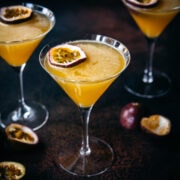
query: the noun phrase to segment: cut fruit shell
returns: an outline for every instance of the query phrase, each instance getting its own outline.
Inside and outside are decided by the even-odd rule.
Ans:
[[[58,45],[50,49],[48,53],[48,57],[50,65],[62,67],[71,67],[78,64],[82,62],[86,59],[86,55],[82,49],[80,47],[68,44],[64,44],[62,45]]]
[[[169,135],[168,134],[170,133],[171,129],[171,123],[169,119],[161,115],[150,115],[152,116],[142,118],[141,121],[141,128],[145,131],[152,134],[159,136]]]
[[[5,130],[7,137],[9,141],[15,144],[19,144],[34,145],[38,143],[39,139],[37,135],[33,130],[26,126],[20,124],[12,123],[6,127]]]
[[[22,178],[25,174],[25,172],[26,170],[24,165],[20,163],[16,162],[8,161],[2,161],[4,162],[0,162],[0,179],[5,180],[18,180]]]
[[[0,10],[0,18],[3,22],[10,23],[17,23],[21,22],[30,18],[32,14],[32,10],[31,9],[21,5],[16,5],[12,6],[2,7]]]
[[[148,8],[152,7],[158,3],[160,1],[158,0],[124,0],[130,4],[131,4],[135,6],[143,8],[144,6],[144,8]]]

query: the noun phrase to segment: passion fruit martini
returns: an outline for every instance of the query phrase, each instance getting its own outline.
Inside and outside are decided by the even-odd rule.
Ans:
[[[29,3],[25,3],[21,5],[10,6],[6,7],[2,7],[0,10],[1,19],[0,24],[0,57],[4,60],[19,73],[20,81],[20,93],[21,91],[18,107],[14,110],[11,108],[12,112],[7,111],[4,113],[2,112],[1,126],[4,127],[13,122],[23,124],[28,126],[34,130],[36,130],[43,126],[46,122],[48,118],[48,112],[44,105],[34,102],[30,102],[26,103],[24,99],[23,82],[23,71],[26,65],[26,63],[30,58],[33,52],[45,36],[53,27],[55,23],[55,18],[52,11],[42,6]]]
[[[88,38],[69,42],[60,45],[54,44],[49,44],[43,48],[40,54],[40,63],[43,67],[61,87],[80,109],[83,124],[82,145],[81,147],[70,147],[66,149],[61,148],[61,150],[57,160],[58,163],[63,169],[72,174],[82,176],[92,176],[103,173],[111,166],[114,156],[113,151],[109,144],[97,138],[88,137],[88,129],[89,117],[93,106],[96,102],[113,82],[128,65],[130,60],[130,55],[128,49],[120,42],[112,38],[100,35],[93,35]],[[71,60],[67,59],[71,56]]]
[[[136,73],[131,77],[127,78],[126,88],[129,92],[140,97],[151,98],[162,96],[166,94],[169,91],[171,82],[169,77],[165,73],[158,71],[153,70],[153,57],[155,46],[157,39],[168,25],[180,11],[180,0],[121,0],[127,8],[128,8],[129,12],[142,32],[146,37],[149,49],[149,53],[145,68],[143,74],[143,75]]]

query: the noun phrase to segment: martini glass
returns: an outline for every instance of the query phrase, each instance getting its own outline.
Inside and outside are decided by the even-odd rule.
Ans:
[[[53,12],[45,7],[36,4],[28,3],[21,4],[26,7],[31,8],[33,12],[32,18],[26,21],[16,24],[7,24],[0,22],[1,29],[0,36],[0,54],[1,58],[7,62],[15,71],[19,75],[20,87],[20,97],[18,103],[14,105],[13,103],[8,106],[1,114],[1,126],[4,128],[9,124],[14,122],[28,126],[34,130],[36,130],[43,126],[47,121],[49,114],[45,106],[39,103],[31,101],[26,102],[24,97],[23,82],[23,72],[27,62],[33,52],[45,36],[53,27],[55,23],[55,18]]]
[[[87,59],[83,62],[79,64],[72,67],[65,68],[61,67],[51,66],[49,63],[49,58],[48,53],[50,49],[59,43],[49,44],[44,47],[40,53],[40,64],[45,70],[60,86],[66,93],[75,104],[79,107],[81,115],[82,125],[82,142],[80,146],[75,146],[70,143],[68,143],[67,147],[62,147],[56,160],[60,167],[69,173],[75,175],[80,176],[84,176],[88,177],[93,176],[100,174],[104,172],[111,167],[114,158],[114,154],[113,150],[109,144],[103,140],[95,137],[89,137],[88,131],[88,127],[90,115],[93,106],[96,102],[113,82],[122,72],[128,65],[130,61],[130,54],[127,48],[120,42],[116,40],[106,36],[100,35],[91,35],[85,38],[68,42],[66,43],[78,46],[87,54]]]
[[[132,17],[140,29],[145,36],[147,41],[149,51],[148,56],[145,67],[142,73],[137,72],[128,77],[126,83],[125,87],[127,91],[137,96],[145,98],[152,98],[159,97],[163,96],[168,93],[171,85],[171,81],[169,77],[163,72],[153,69],[153,58],[155,47],[156,42],[158,38],[167,26],[173,19],[177,15],[180,10],[180,0],[159,0],[158,3],[151,7],[146,7],[138,6],[132,3],[131,0],[122,0],[122,1],[129,11]]]

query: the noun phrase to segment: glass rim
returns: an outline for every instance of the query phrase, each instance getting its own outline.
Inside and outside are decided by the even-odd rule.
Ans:
[[[31,41],[39,38],[42,37],[50,32],[55,25],[56,21],[56,19],[54,13],[48,8],[44,6],[38,4],[27,2],[22,2],[21,5],[23,5],[32,9],[33,11],[38,12],[42,14],[47,16],[50,20],[51,24],[50,28],[45,32],[36,36],[35,37],[22,40],[5,41],[1,41],[0,39],[0,44],[13,44],[25,42]]]
[[[125,0],[122,0],[123,4],[129,8],[132,8],[134,10],[141,10],[143,12],[152,12],[152,10],[155,15],[155,13],[159,14],[157,13],[171,12],[176,11],[180,11],[180,4],[179,6],[175,6],[169,9],[158,10],[154,11],[149,8],[143,7],[145,8],[141,7],[138,7],[132,4],[131,4]]]
[[[81,84],[90,83],[96,83],[112,79],[119,76],[128,66],[130,62],[131,57],[129,49],[120,41],[105,35],[95,34],[87,34],[89,35],[85,35],[85,37],[70,41],[59,42],[59,44],[55,43],[57,44],[54,43],[55,41],[47,43],[41,50],[39,54],[39,61],[43,69],[51,76],[63,81],[71,83],[83,83]],[[103,78],[94,80],[77,80],[65,78],[60,77],[56,75],[49,73],[49,71],[44,67],[43,62],[45,60],[43,60],[46,55],[48,51],[46,50],[47,48],[49,49],[57,45],[62,44],[81,41],[83,40],[84,41],[99,42],[103,44],[105,44],[113,48],[120,53],[123,57],[125,61],[125,65],[122,70],[113,74],[108,77]],[[106,39],[107,37],[107,41],[111,42],[111,40],[114,44],[114,46],[105,42],[103,42],[103,39]],[[91,39],[86,37],[91,37],[93,38],[98,37],[95,39]],[[44,55],[43,52],[46,51],[46,52]],[[54,44],[53,46],[51,45]],[[120,47],[122,48],[117,48]],[[117,46],[119,47],[116,47]]]

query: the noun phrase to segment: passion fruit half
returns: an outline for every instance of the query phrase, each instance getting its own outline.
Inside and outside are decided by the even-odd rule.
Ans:
[[[7,138],[9,141],[13,146],[18,148],[23,147],[28,147],[34,145],[36,145],[39,141],[39,139],[36,133],[30,128],[26,126],[20,124],[14,123],[12,123],[5,128],[5,132],[7,136]]]
[[[21,5],[15,5],[13,6],[9,6],[0,8],[0,18],[3,22],[8,23],[19,23],[24,21],[30,18],[32,14],[32,10],[31,9]]]
[[[131,4],[138,7],[145,8],[149,8],[155,6],[158,2],[160,0],[124,0],[127,2],[130,4]]]
[[[154,115],[150,115],[152,116],[142,118],[140,124],[141,124],[141,128],[145,131],[154,135],[160,136],[164,136],[169,134],[171,130],[171,121],[167,118],[161,115],[156,114]]]
[[[26,170],[24,165],[20,163],[16,162],[8,161],[2,161],[4,162],[0,162],[0,179],[3,180],[18,180],[22,178],[25,174],[25,172]]]
[[[49,64],[58,67],[71,67],[78,64],[82,62],[86,59],[86,55],[84,51],[79,47],[74,45],[66,44],[62,44],[64,45],[58,45],[50,49],[48,53]]]

